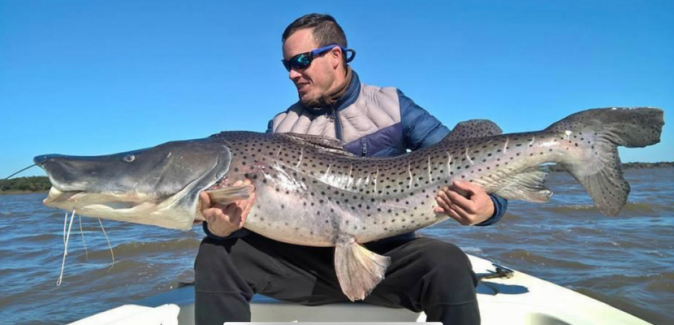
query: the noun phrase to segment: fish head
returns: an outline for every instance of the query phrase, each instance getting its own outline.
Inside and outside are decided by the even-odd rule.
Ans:
[[[34,158],[34,162],[47,172],[52,185],[47,198],[42,202],[47,206],[60,208],[87,216],[152,225],[168,228],[186,230],[191,228],[194,220],[201,217],[198,207],[199,192],[208,188],[226,176],[231,160],[231,153],[224,143],[208,138],[195,140],[169,142],[151,148],[100,156],[41,155]]]

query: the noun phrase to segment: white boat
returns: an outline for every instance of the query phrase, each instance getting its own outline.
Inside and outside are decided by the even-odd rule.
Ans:
[[[523,273],[495,265],[487,260],[469,255],[474,271],[482,279],[477,289],[479,306],[483,324],[556,324],[649,324],[641,319],[599,301],[554,284]],[[312,307],[283,302],[256,295],[251,304],[252,322],[424,322],[426,318],[425,313],[416,313],[403,309],[393,309],[368,305],[363,303],[332,304]],[[194,325],[194,294],[192,286],[185,286],[155,296],[138,303],[125,305],[99,313],[72,323],[72,325],[171,324]]]

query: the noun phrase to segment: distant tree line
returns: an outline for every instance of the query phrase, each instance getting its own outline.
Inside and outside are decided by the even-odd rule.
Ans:
[[[6,180],[0,180],[0,193],[11,192],[35,192],[48,191],[51,185],[47,176],[33,176],[31,177],[22,177],[14,178]]]

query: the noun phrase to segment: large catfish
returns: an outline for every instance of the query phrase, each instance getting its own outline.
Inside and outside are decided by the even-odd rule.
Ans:
[[[487,191],[511,200],[546,202],[552,194],[543,184],[548,174],[538,166],[545,163],[556,163],[562,166],[583,185],[601,212],[607,215],[617,215],[625,204],[631,187],[623,177],[617,146],[642,147],[658,143],[663,125],[663,111],[653,108],[606,108],[581,111],[537,132],[502,134],[496,124],[483,120],[460,123],[447,138],[432,146],[397,157],[385,158],[361,158],[347,153],[338,140],[295,134],[268,134],[249,132],[223,132],[204,139],[170,142],[148,149],[97,157],[42,155],[34,159],[49,175],[52,186],[45,204],[90,216],[184,230],[191,229],[194,220],[201,220],[198,196],[202,190],[210,194],[212,200],[223,204],[247,197],[254,186],[256,199],[244,227],[277,241],[300,245],[335,247],[335,269],[344,294],[352,300],[364,299],[383,278],[390,258],[369,252],[361,244],[426,227],[447,219],[447,215],[434,213],[435,195],[438,189],[456,180],[472,182]],[[253,185],[232,186],[237,180],[250,179]]]

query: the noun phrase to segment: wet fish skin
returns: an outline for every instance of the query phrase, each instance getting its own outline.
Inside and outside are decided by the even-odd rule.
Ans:
[[[147,177],[127,177],[133,169],[117,174],[127,182],[116,182],[104,165],[118,166],[121,154],[88,159],[108,176],[92,182],[90,174],[85,175],[77,171],[88,170],[87,158],[44,156],[36,157],[36,161],[50,176],[54,188],[45,204],[70,210],[77,209],[87,215],[188,230],[194,220],[199,218],[198,193],[204,189],[215,202],[224,204],[248,196],[253,186],[231,186],[238,180],[251,179],[256,192],[256,200],[245,224],[246,228],[265,236],[286,243],[313,246],[335,246],[335,269],[344,293],[352,300],[363,299],[383,278],[389,259],[368,251],[360,244],[422,228],[447,219],[446,215],[433,213],[436,190],[457,180],[472,182],[507,199],[546,202],[552,193],[543,185],[548,173],[537,167],[544,163],[561,163],[586,189],[602,213],[615,216],[625,204],[630,187],[623,178],[616,146],[641,147],[658,143],[664,122],[662,110],[652,108],[621,109],[609,108],[583,111],[572,115],[539,132],[503,134],[493,122],[476,121],[460,124],[440,143],[398,157],[382,158],[360,158],[347,153],[338,141],[319,137],[295,134],[265,134],[250,132],[224,132],[205,139],[167,144],[135,153],[137,163],[144,170],[153,170],[153,164],[162,165],[161,171],[148,181]],[[161,179],[192,180],[187,184],[183,181],[162,182],[163,193],[160,198],[152,190]],[[161,158],[180,151],[178,168],[169,160]],[[189,149],[196,144],[201,148],[198,154]],[[147,163],[142,156],[153,157]],[[115,185],[99,186],[108,182]]]
[[[245,178],[252,179],[256,190],[256,202],[247,219],[246,227],[273,239],[294,244],[317,246],[333,246],[340,236],[347,234],[362,243],[416,230],[444,220],[446,216],[433,214],[435,192],[456,180],[472,182],[481,186],[489,193],[495,193],[509,199],[546,202],[552,194],[543,184],[548,174],[536,168],[543,163],[554,162],[564,166],[588,188],[603,214],[616,215],[626,202],[629,186],[622,176],[618,154],[612,139],[619,144],[632,147],[657,143],[663,125],[662,112],[656,109],[636,109],[604,109],[585,111],[580,117],[575,115],[542,131],[480,137],[484,132],[449,138],[437,144],[399,157],[385,158],[363,158],[323,151],[321,147],[307,146],[301,135],[274,135],[245,132],[224,132],[213,137],[225,142],[232,153],[231,167],[227,177],[230,183]],[[616,130],[625,129],[621,118],[630,119],[640,117],[640,125],[646,125],[648,132],[627,140],[615,136]],[[644,129],[636,126],[623,135],[628,138]],[[617,124],[614,130],[607,126],[607,120]],[[598,173],[601,178],[587,178]]]
[[[482,136],[484,132],[451,135],[437,144],[400,157],[367,159],[322,152],[320,148],[308,147],[300,135],[273,136],[250,133],[223,133],[215,137],[225,141],[233,154],[231,179],[251,178],[255,181],[257,199],[245,227],[273,239],[294,244],[316,246],[336,246],[335,267],[343,292],[352,300],[364,299],[383,277],[389,262],[386,257],[371,253],[358,244],[416,230],[447,219],[446,215],[433,213],[435,191],[457,180],[472,182],[507,199],[517,199],[535,202],[546,202],[553,193],[543,185],[548,174],[537,166],[551,162],[561,164],[586,188],[602,213],[616,216],[625,204],[630,190],[629,185],[623,177],[616,145],[639,147],[658,143],[664,122],[662,111],[648,108],[633,109],[596,109],[575,114],[538,132]]]

